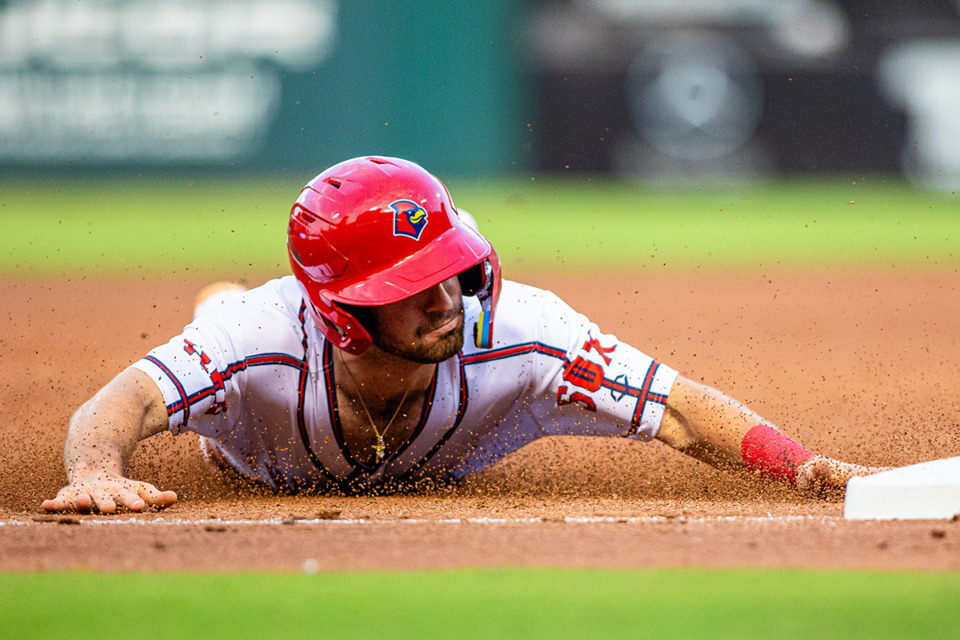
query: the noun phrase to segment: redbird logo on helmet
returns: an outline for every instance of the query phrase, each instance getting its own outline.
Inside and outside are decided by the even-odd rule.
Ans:
[[[395,211],[394,222],[394,235],[399,236],[407,236],[415,240],[419,240],[421,234],[428,221],[427,212],[419,205],[409,200],[398,200],[388,205]]]

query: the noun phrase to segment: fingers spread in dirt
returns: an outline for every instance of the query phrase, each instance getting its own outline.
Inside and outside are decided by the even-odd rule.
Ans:
[[[177,494],[172,491],[161,491],[151,484],[120,477],[104,476],[92,476],[74,482],[60,490],[55,499],[43,501],[41,507],[48,512],[66,511],[89,512],[95,509],[103,514],[115,513],[122,508],[135,512],[143,511],[147,506],[159,509],[169,507],[177,502]]]

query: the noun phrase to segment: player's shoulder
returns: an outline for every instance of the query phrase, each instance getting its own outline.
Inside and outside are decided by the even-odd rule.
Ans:
[[[536,315],[563,312],[571,309],[561,298],[551,291],[531,285],[509,280],[503,280],[497,311],[498,315],[502,313],[509,317],[532,317]]]
[[[298,313],[303,301],[302,295],[293,276],[285,276],[270,280],[261,285],[244,290],[216,296],[213,300],[205,302],[202,308],[198,308],[199,314],[239,319],[264,313],[271,314],[294,315]]]
[[[240,292],[224,296],[211,305],[205,305],[201,312],[194,318],[193,324],[200,327],[218,327],[236,338],[243,339],[247,336],[258,335],[258,336],[287,334],[298,335],[302,317],[303,298],[292,275],[271,280],[259,286]]]
[[[240,299],[241,301],[245,297],[248,302],[262,307],[272,312],[281,313],[285,315],[299,315],[304,303],[303,295],[293,275],[287,275],[266,282],[258,287],[248,290]]]

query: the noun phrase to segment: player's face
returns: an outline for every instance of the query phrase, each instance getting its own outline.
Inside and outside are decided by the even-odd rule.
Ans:
[[[370,309],[377,323],[373,343],[384,351],[416,362],[428,364],[441,362],[455,355],[463,347],[464,311],[459,280],[454,276],[431,288],[399,302]]]

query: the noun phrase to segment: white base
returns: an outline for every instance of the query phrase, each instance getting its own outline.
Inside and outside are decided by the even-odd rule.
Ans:
[[[949,519],[960,513],[960,456],[902,467],[870,476],[852,478],[847,484],[844,512],[844,518],[857,520],[924,519]]]

